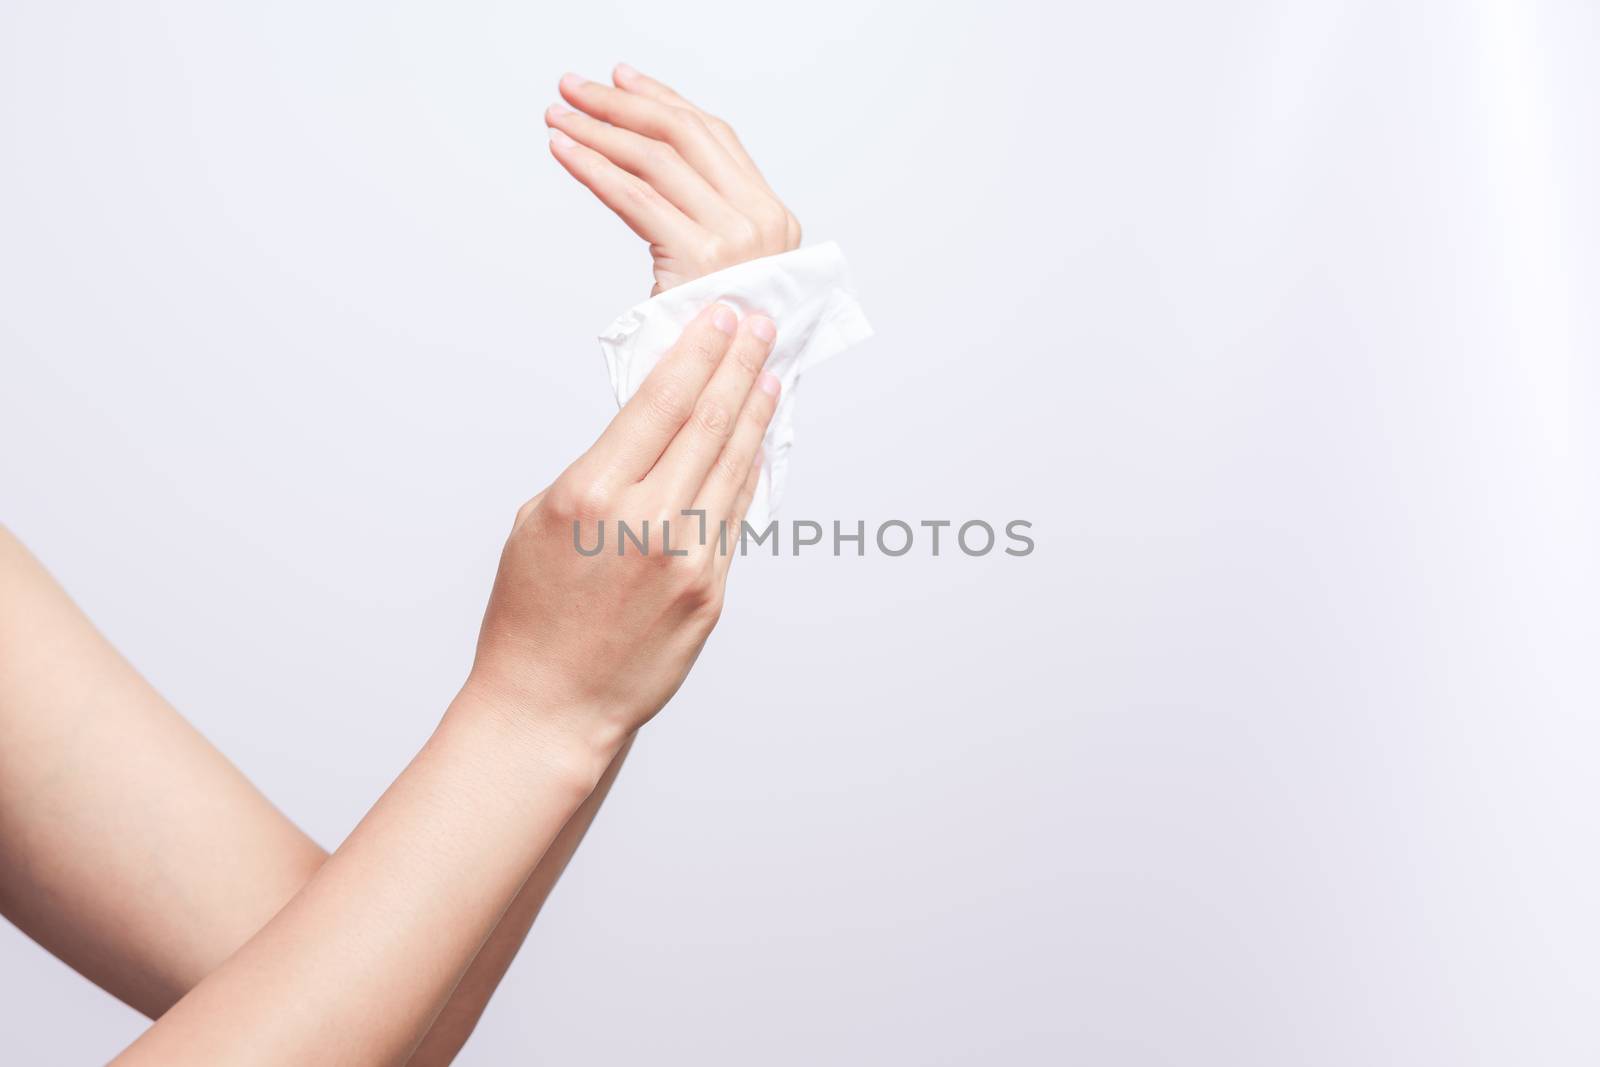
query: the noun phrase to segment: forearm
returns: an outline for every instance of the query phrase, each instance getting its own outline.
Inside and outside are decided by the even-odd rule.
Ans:
[[[455,989],[410,1061],[411,1067],[432,1067],[450,1063],[473,1031],[486,1006],[520,948],[549,895],[586,834],[622,766],[632,742],[631,736],[611,763],[595,789],[575,813],[546,852]]]
[[[498,976],[593,812],[577,816],[632,733],[658,712],[679,688],[720,615],[731,556],[703,544],[668,553],[662,534],[659,551],[594,559],[572,551],[571,532],[583,517],[698,514],[737,526],[758,487],[760,443],[773,419],[782,387],[763,367],[777,331],[772,320],[718,305],[704,309],[592,447],[519,511],[506,543],[481,630],[471,679],[428,743],[339,849],[261,929],[169,1010],[118,1063],[403,1063],[413,1054],[519,894],[530,893],[468,987],[475,998]],[[78,717],[64,732],[26,694],[54,691],[73,657],[50,647],[51,669],[36,677],[24,671],[23,699],[0,707],[31,732],[0,779],[27,783],[19,767],[49,749],[62,772],[41,795],[70,798],[75,821],[61,843],[38,821],[38,808],[20,803],[21,825],[0,821],[0,844],[16,847],[52,881],[23,877],[22,895],[37,898],[50,884],[76,889],[93,871],[57,872],[56,863],[83,864],[82,842],[122,843],[122,831],[96,833],[94,811],[128,791],[84,789],[100,768],[137,767],[175,801],[172,812],[197,811],[187,759],[163,760],[166,744],[124,749],[104,728],[115,716]],[[166,874],[214,862],[203,843],[227,840],[225,812],[205,806],[171,842],[136,820],[133,847],[119,850],[111,887],[147,853],[162,858],[162,882],[141,879],[140,946],[152,944],[151,899],[167,895]],[[4,630],[29,630],[25,612],[0,614]],[[453,1026],[468,1026],[481,1006],[465,1002]],[[98,739],[92,760],[72,747],[87,735]],[[107,894],[86,893],[86,913],[106,906]],[[555,845],[545,882],[532,875]],[[250,848],[235,839],[224,861]],[[449,1056],[449,1039],[441,1034],[438,1055]]]
[[[322,864],[326,854],[277,810],[118,654],[19,542],[0,527],[0,911],[48,950],[112,994],[153,1018],[163,1012],[258,930]]]
[[[463,693],[423,749],[346,841],[291,902],[234,956],[185,997],[116,1062],[123,1064],[336,1062],[354,1064],[400,1064],[411,1054],[538,863],[594,789],[620,743],[579,741],[532,725]]]
[[[21,544],[0,527],[0,732],[8,741],[0,749],[0,911],[64,961],[150,1018],[159,1017],[257,932],[323,865],[328,855],[276,810],[123,659]],[[624,757],[620,752],[597,787],[568,821],[474,960],[411,1062],[426,1067],[450,1062],[466,1040],[604,799]]]

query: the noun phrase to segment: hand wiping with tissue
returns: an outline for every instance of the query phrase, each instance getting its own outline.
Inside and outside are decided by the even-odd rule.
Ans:
[[[773,192],[730,127],[656,81],[620,64],[613,73],[614,87],[564,75],[559,92],[576,110],[557,104],[546,112],[554,157],[651,246],[654,280],[651,298],[622,314],[600,337],[618,404],[625,403],[685,326],[707,305],[719,299],[745,314],[761,312],[776,321],[779,333],[766,367],[782,382],[781,404],[767,434],[761,479],[746,520],[758,529],[765,526],[779,504],[792,442],[795,387],[802,373],[873,332],[851,290],[846,263],[833,243],[800,249],[801,226]]]

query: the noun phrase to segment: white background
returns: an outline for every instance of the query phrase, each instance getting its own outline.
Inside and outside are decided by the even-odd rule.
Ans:
[[[793,519],[1032,519],[1034,556],[753,559],[735,568],[729,611],[687,687],[649,731],[461,1061],[472,1064],[1583,1064],[1600,1059],[1596,478],[1600,13],[1582,2],[928,5],[438,4],[8,3],[0,9],[0,513],[134,662],[292,817],[331,848],[405,763],[463,679],[495,561],[514,510],[589,442],[612,410],[593,335],[649,288],[645,251],[548,158],[540,115],[564,69],[601,77],[618,58],[661,76],[733,122],[813,239],[842,243],[879,336],[805,380],[786,513]],[[0,925],[0,1027],[11,1064],[100,1063],[138,1032],[142,1020]]]

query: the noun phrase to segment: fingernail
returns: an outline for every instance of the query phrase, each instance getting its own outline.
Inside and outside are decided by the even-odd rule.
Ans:
[[[776,338],[776,324],[769,318],[762,315],[755,315],[748,320],[751,332],[762,341],[770,343]]]
[[[719,305],[713,313],[712,318],[713,325],[723,333],[731,335],[737,330],[737,318],[733,311],[727,307]]]
[[[574,73],[564,73],[560,81],[561,87],[571,90],[581,90],[587,83],[586,79]]]
[[[619,81],[630,81],[638,77],[638,72],[628,64],[624,63],[618,63],[614,70],[614,74]]]
[[[550,105],[548,110],[550,114],[561,115],[567,115],[576,113],[573,109],[561,101],[556,101]]]
[[[780,383],[778,378],[770,372],[763,372],[759,379],[759,385],[762,390],[769,395],[773,396],[777,396],[780,390]]]
[[[575,146],[575,141],[562,131],[554,127],[549,127],[550,143],[558,148],[565,149]]]

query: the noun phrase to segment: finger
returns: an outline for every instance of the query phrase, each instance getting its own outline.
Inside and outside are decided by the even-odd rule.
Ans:
[[[758,446],[757,452],[745,481],[738,492],[728,515],[728,520],[735,528],[745,519],[759,483],[764,457],[764,450]]]
[[[653,244],[684,247],[683,242],[705,241],[708,236],[702,228],[642,179],[625,171],[595,150],[579,143],[562,130],[552,127],[550,145],[552,153],[565,169],[590,190],[640,237]]]
[[[626,403],[589,451],[575,465],[580,482],[616,489],[639,482],[652,469],[693,412],[695,404],[729,348],[738,325],[736,314],[726,305],[716,304],[702,312],[684,331],[674,348],[655,366],[634,396]]]
[[[643,180],[690,219],[711,230],[726,233],[741,217],[723,197],[668,144],[650,139],[623,128],[607,124],[562,105],[553,105],[545,114],[547,124],[604,156],[618,167]]]
[[[693,111],[672,106],[601,83],[586,81],[573,73],[561,78],[560,93],[572,106],[598,119],[670,145],[720,193],[741,210],[764,202],[769,196],[764,186],[731,156],[712,134],[704,121]]]
[[[770,353],[777,326],[767,316],[753,315],[744,320],[720,366],[695,404],[693,413],[668,447],[647,480],[658,484],[665,500],[676,506],[696,499],[712,467],[724,450],[737,425],[740,413]]]
[[[618,88],[658,101],[666,105],[691,111],[699,116],[717,140],[733,159],[757,177],[761,177],[760,171],[730,125],[719,118],[706,112],[663,83],[639,72],[626,64],[618,64],[613,70],[613,81]]]
[[[781,383],[769,372],[763,372],[747,398],[731,436],[708,476],[695,506],[704,509],[711,516],[743,517],[748,500],[739,506],[741,494],[777,407]]]
[[[763,452],[759,447],[756,456],[727,516],[719,520],[715,565],[718,572],[725,576],[738,549],[743,529],[743,523],[759,483],[762,468]]]
[[[626,64],[618,64],[613,70],[613,80],[619,88],[659,102],[667,106],[689,111],[699,117],[722,147],[759,186],[765,196],[763,200],[750,199],[740,201],[738,205],[756,225],[776,229],[783,239],[785,248],[791,249],[799,247],[802,235],[799,223],[783,206],[731,126],[725,121],[699,107],[665,84],[637,71]]]

